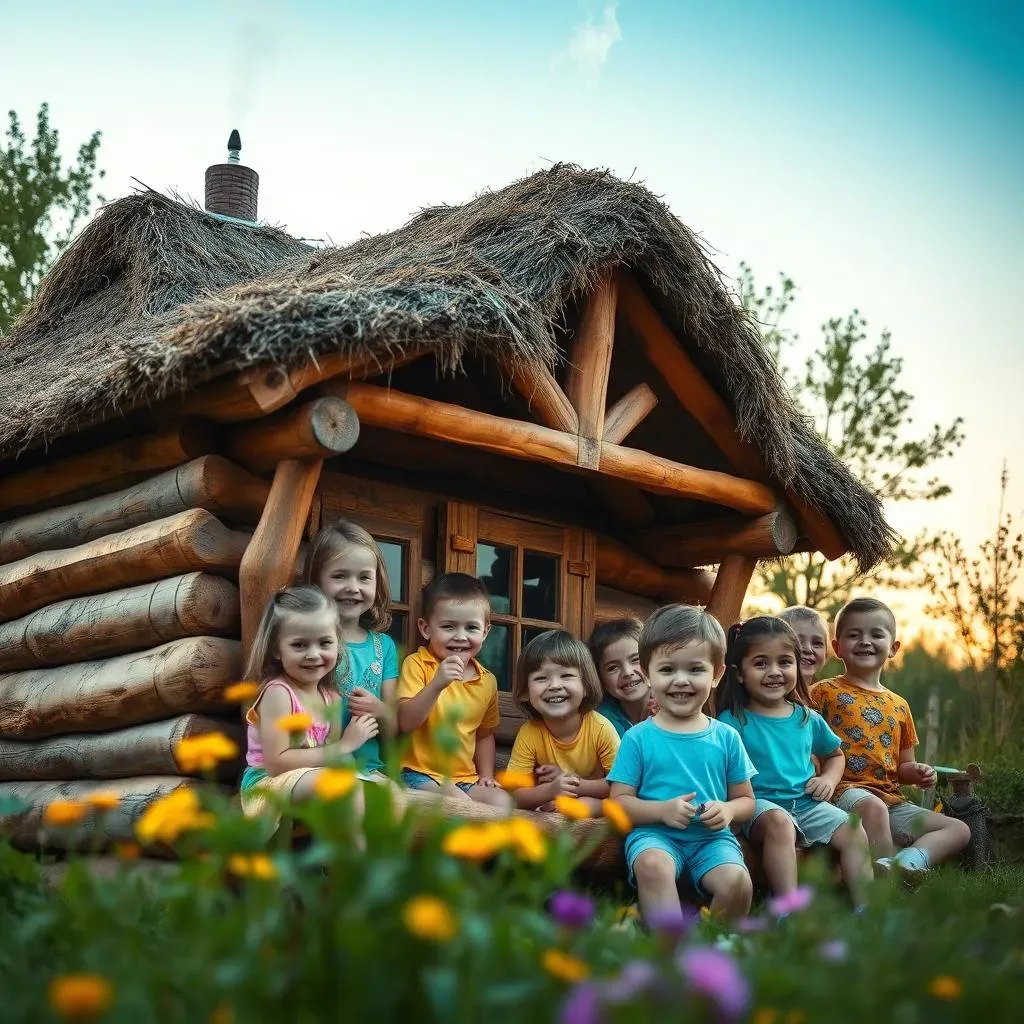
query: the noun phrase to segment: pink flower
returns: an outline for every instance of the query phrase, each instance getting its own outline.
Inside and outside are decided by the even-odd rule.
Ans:
[[[600,996],[597,986],[592,983],[586,982],[578,985],[570,992],[562,1006],[559,1019],[561,1024],[599,1024],[602,1019],[602,1012]]]
[[[588,897],[568,890],[561,890],[552,896],[549,906],[549,911],[554,920],[566,927],[576,929],[585,928],[591,921],[594,915],[594,904]]]
[[[677,963],[689,986],[692,991],[710,1000],[727,1020],[736,1020],[743,1014],[750,1002],[750,988],[732,957],[722,951],[706,947],[693,947],[680,954]]]
[[[651,929],[677,939],[682,937],[698,920],[698,914],[688,906],[685,910],[681,908],[660,909],[653,911],[646,916],[646,922]]]
[[[839,939],[835,939],[821,943],[818,948],[818,952],[822,959],[832,962],[841,962],[847,959],[849,949],[848,944],[845,940]]]
[[[768,922],[765,918],[759,917],[743,917],[736,922],[735,926],[737,931],[743,934],[751,934],[763,931],[767,928]]]
[[[804,910],[810,905],[814,897],[814,889],[809,886],[801,886],[790,893],[773,898],[769,903],[769,910],[774,917],[781,917]]]
[[[607,982],[603,989],[603,996],[605,1001],[612,1004],[623,1004],[629,1002],[652,986],[658,977],[657,968],[645,961],[635,960],[626,964],[617,977]]]

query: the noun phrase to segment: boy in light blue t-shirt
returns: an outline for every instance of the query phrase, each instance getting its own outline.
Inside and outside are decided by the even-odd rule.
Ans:
[[[711,910],[724,916],[742,916],[748,912],[753,890],[738,841],[729,826],[748,820],[755,808],[750,778],[756,773],[735,730],[706,716],[703,708],[724,670],[725,637],[719,623],[702,609],[674,604],[657,610],[644,625],[639,642],[640,662],[659,707],[655,717],[632,727],[624,735],[609,777],[612,798],[620,801],[635,825],[625,842],[627,863],[638,890],[641,910],[646,919],[681,912],[676,881],[683,874],[699,891],[711,897]]]

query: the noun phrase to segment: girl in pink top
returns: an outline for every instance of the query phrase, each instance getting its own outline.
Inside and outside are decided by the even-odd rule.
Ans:
[[[247,767],[240,786],[243,811],[249,816],[276,810],[282,800],[302,801],[312,795],[317,776],[327,765],[342,760],[378,733],[378,721],[369,714],[353,718],[342,733],[340,725],[340,696],[330,680],[339,658],[340,624],[337,607],[318,587],[306,586],[279,590],[270,600],[261,621],[246,670],[246,677],[263,679],[263,686],[247,714],[248,732]],[[279,726],[280,720],[292,714],[306,714],[312,720],[299,745],[293,745],[293,734]],[[361,807],[361,795],[357,789],[357,809]]]

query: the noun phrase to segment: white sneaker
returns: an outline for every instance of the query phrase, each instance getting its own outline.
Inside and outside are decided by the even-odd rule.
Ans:
[[[894,867],[894,862],[892,858],[886,857],[875,859],[874,866],[875,875],[886,877],[891,873]]]

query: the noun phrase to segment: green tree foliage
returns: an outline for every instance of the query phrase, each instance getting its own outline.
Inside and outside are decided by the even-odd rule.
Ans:
[[[60,152],[59,132],[50,125],[48,104],[43,103],[37,115],[35,137],[29,142],[15,112],[11,111],[3,145],[0,149],[0,336],[7,332],[21,309],[33,296],[43,276],[59,254],[69,243],[95,201],[102,202],[102,196],[94,196],[94,183],[105,175],[96,165],[101,136],[97,130],[79,149],[73,165],[66,167]]]
[[[950,489],[934,473],[934,467],[962,443],[962,419],[935,426],[922,435],[912,429],[913,396],[902,385],[903,361],[891,352],[891,335],[884,330],[875,342],[869,341],[866,321],[858,311],[825,322],[819,344],[800,369],[793,369],[787,362],[798,336],[784,326],[785,317],[795,299],[796,285],[782,274],[777,284],[758,288],[750,267],[742,263],[739,281],[739,299],[761,324],[764,344],[778,365],[799,408],[810,417],[823,440],[866,486],[877,493],[885,502],[932,500],[948,495]],[[787,604],[806,604],[832,614],[847,600],[859,574],[851,559],[828,564],[820,554],[801,554],[760,569],[760,578],[765,590]],[[923,535],[901,544],[888,563],[875,572],[876,581],[889,586],[921,585],[920,559],[931,539]]]

